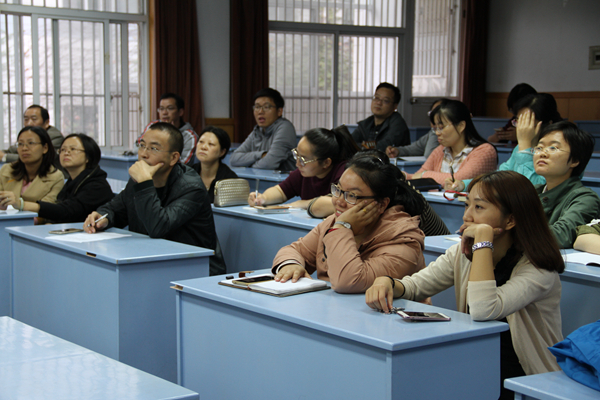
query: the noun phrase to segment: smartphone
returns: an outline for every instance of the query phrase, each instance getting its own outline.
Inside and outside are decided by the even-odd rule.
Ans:
[[[232,283],[240,285],[250,285],[256,283],[270,281],[274,279],[275,278],[271,275],[261,275],[263,276],[249,277],[237,279],[232,281]]]
[[[428,312],[403,311],[402,311],[401,310],[396,312],[405,319],[411,321],[450,321],[451,318],[442,313]]]
[[[72,233],[83,232],[83,229],[73,228],[67,228],[69,229],[52,230],[48,232],[51,234],[67,234]]]

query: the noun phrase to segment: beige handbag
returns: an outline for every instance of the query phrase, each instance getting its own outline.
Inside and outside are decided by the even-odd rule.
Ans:
[[[248,181],[240,178],[236,178],[232,179],[226,179],[216,182],[214,192],[214,205],[217,207],[223,207],[248,204],[248,200],[250,189]]]

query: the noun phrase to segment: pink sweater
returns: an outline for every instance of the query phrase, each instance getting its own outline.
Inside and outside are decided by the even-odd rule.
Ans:
[[[484,173],[495,171],[497,168],[497,154],[495,149],[490,143],[485,143],[474,148],[471,152],[465,159],[461,165],[459,170],[454,173],[455,180],[459,180],[472,179]],[[438,146],[431,154],[423,165],[415,174],[425,171],[422,178],[432,178],[440,184],[444,184],[445,179],[451,178],[451,174],[440,172],[444,155],[444,146]],[[409,174],[407,178],[412,179],[413,175]]]

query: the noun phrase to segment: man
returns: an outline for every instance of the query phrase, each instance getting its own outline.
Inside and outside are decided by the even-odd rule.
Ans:
[[[165,93],[160,98],[158,110],[159,119],[150,123],[144,130],[142,137],[151,126],[158,122],[162,122],[169,123],[178,128],[183,136],[183,150],[181,153],[181,162],[190,165],[194,163],[196,146],[198,141],[198,136],[191,125],[183,120],[184,110],[184,102],[182,98],[176,94],[172,93]]]
[[[410,144],[410,135],[408,127],[400,114],[396,110],[401,98],[400,90],[396,87],[388,83],[384,82],[378,86],[372,100],[371,109],[373,115],[364,120],[358,122],[358,126],[352,134],[355,141],[364,149],[376,148],[385,153],[387,146],[402,146]]]
[[[49,112],[45,108],[38,105],[31,105],[26,110],[24,114],[24,126],[38,126],[44,128],[50,137],[55,150],[59,150],[64,138],[60,131],[56,128],[50,125]],[[0,152],[0,158],[2,162],[12,162],[17,161],[19,157],[17,151],[17,147],[13,145],[8,149]]]
[[[153,238],[160,238],[216,250],[210,261],[210,275],[225,273],[225,266],[217,242],[212,211],[205,187],[196,171],[179,162],[184,140],[179,130],[169,123],[159,122],[150,126],[139,142],[138,161],[130,167],[129,172],[131,178],[123,191],[110,201],[88,216],[84,224],[84,230],[90,234],[112,227],[122,228],[126,226],[132,231],[148,235]],[[101,216],[107,214],[106,218],[97,221]]]
[[[297,141],[295,129],[290,121],[282,117],[284,105],[284,100],[279,92],[271,88],[267,88],[259,91],[255,94],[253,107],[255,120],[257,124],[246,140],[242,144],[232,155],[230,161],[231,166],[290,171],[295,169],[295,162],[291,150],[296,147]]]

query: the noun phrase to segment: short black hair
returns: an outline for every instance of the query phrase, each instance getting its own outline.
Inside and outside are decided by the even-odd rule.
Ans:
[[[65,137],[63,142],[70,138],[74,137],[78,138],[81,142],[87,159],[86,169],[91,169],[97,167],[101,159],[101,151],[98,145],[95,140],[91,137],[83,133],[72,133]]]
[[[401,98],[401,93],[398,87],[386,82],[382,82],[377,86],[376,90],[378,90],[381,88],[385,88],[391,90],[394,94],[394,98],[393,100],[394,104],[398,104],[400,102]]]
[[[164,99],[168,99],[170,98],[175,99],[178,110],[186,108],[185,107],[184,100],[178,95],[174,93],[169,92],[164,94],[160,97],[159,102]]]
[[[49,121],[50,118],[49,113],[47,109],[39,105],[35,104],[28,106],[27,109],[37,108],[41,111],[40,112],[43,122],[45,122]]]
[[[578,128],[574,123],[567,121],[559,121],[561,122],[551,124],[545,127],[540,134],[540,140],[545,136],[556,131],[561,131],[565,140],[568,144],[570,148],[570,152],[569,161],[575,161],[580,163],[572,171],[571,176],[580,176],[584,171],[589,161],[594,150],[595,140],[592,135]]]
[[[170,147],[169,151],[173,152],[177,152],[181,155],[183,148],[183,137],[179,129],[175,128],[172,124],[163,122],[156,122],[150,126],[146,132],[149,130],[158,130],[167,133],[169,136],[168,142]]]
[[[253,103],[257,99],[261,97],[268,97],[274,102],[277,109],[283,108],[285,106],[285,102],[279,91],[271,88],[265,88],[260,90],[255,94],[253,98]]]
[[[562,121],[562,118],[557,108],[557,104],[555,99],[551,94],[545,93],[528,94],[517,101],[514,105],[514,110],[515,114],[524,108],[529,108],[535,115],[535,119],[542,122],[541,130],[545,128],[549,124]]]
[[[522,98],[530,94],[535,94],[538,92],[533,87],[526,83],[521,83],[514,86],[511,90],[507,99],[507,106],[511,113],[515,114],[519,110],[513,108],[516,102]]]
[[[41,164],[37,173],[40,177],[46,177],[48,173],[52,171],[52,168],[56,159],[56,152],[48,134],[44,128],[37,126],[26,126],[18,133],[17,142],[22,133],[30,131],[36,134],[39,138],[42,146],[47,145],[48,151],[43,155]],[[19,157],[19,159],[11,164],[13,177],[17,180],[23,180],[27,175],[26,167]]]
[[[209,132],[214,134],[218,139],[221,150],[226,150],[224,154],[219,158],[220,161],[225,158],[230,148],[231,144],[231,140],[228,134],[222,129],[213,125],[209,125],[204,128],[200,133],[199,138],[201,138],[204,133]]]

